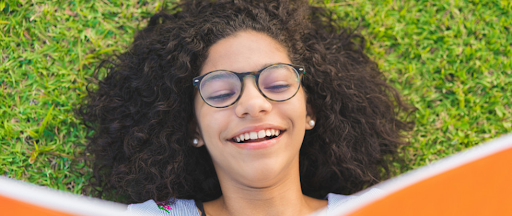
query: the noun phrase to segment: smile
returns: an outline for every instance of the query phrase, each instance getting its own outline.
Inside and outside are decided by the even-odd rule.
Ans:
[[[284,132],[286,132],[275,129],[267,129],[263,130],[247,132],[243,133],[231,138],[231,141],[237,143],[244,143],[259,142],[276,138]]]

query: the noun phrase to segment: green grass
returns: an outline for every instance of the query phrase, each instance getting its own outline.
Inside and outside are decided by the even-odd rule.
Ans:
[[[357,0],[346,2],[326,2],[328,7],[335,10],[342,24],[356,26],[360,21],[360,32],[367,37],[367,51],[385,73],[388,79],[418,111],[415,113],[416,127],[410,135],[412,144],[400,150],[406,158],[406,164],[397,164],[397,173],[405,172],[512,131],[512,1],[454,0],[437,2],[400,0],[389,1],[375,0]],[[0,0],[0,175],[81,194],[85,182],[91,177],[91,171],[77,156],[83,152],[86,132],[72,112],[86,92],[85,87],[91,81],[94,68],[100,58],[125,50],[137,30],[144,26],[148,18],[162,7],[162,1],[113,0],[109,1],[30,1]]]

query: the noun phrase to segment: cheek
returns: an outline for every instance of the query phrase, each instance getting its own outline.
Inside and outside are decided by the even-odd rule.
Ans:
[[[302,86],[297,93],[292,99],[294,99],[294,100],[293,106],[297,107],[296,109],[297,115],[305,119],[307,112],[306,110],[307,98],[302,88]]]
[[[294,128],[298,130],[305,130],[306,117],[307,113],[306,108],[306,98],[301,88],[292,99],[284,102],[277,102],[274,106],[279,106],[280,114],[281,115],[289,119]]]
[[[196,95],[195,100],[195,112],[199,131],[205,143],[212,143],[212,141],[219,139],[221,133],[225,127],[225,125],[228,121],[226,120],[227,118],[221,111],[208,105],[203,101],[199,95]]]
[[[305,131],[306,124],[307,114],[308,116],[307,109],[307,101],[306,97],[303,92],[298,98],[300,99],[300,100],[297,106],[298,107],[300,107],[300,111],[297,112],[298,124],[301,124]]]
[[[208,126],[204,124],[206,124],[211,121],[207,118],[210,116],[212,116],[208,114],[208,110],[203,106],[206,105],[203,101],[199,94],[196,94],[194,100],[194,108],[195,114],[197,121],[198,125],[198,129],[202,137],[206,131],[204,130],[208,128]]]

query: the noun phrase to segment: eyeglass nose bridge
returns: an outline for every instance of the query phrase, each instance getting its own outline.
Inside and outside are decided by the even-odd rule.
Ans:
[[[233,73],[239,78],[242,83],[243,83],[243,80],[248,76],[253,76],[256,81],[258,77],[259,79],[260,71],[252,71],[250,72],[244,72],[240,73],[232,72]]]
[[[255,71],[239,73],[233,73],[239,78],[241,86],[240,92],[237,98],[232,104],[233,104],[239,101],[242,96],[245,89],[244,79],[247,77],[251,76],[254,77],[254,81],[257,89],[260,94],[265,98],[268,100],[272,100],[266,96],[261,90],[259,85],[259,81],[258,80],[260,75],[263,70],[259,70],[261,71]]]

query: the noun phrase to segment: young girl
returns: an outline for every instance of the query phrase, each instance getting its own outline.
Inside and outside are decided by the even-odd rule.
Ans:
[[[94,158],[94,185],[102,188],[98,196],[128,203],[145,202],[128,206],[130,211],[151,215],[305,215],[326,207],[330,210],[349,197],[339,194],[351,194],[378,182],[383,169],[387,171],[390,160],[395,154],[398,146],[406,144],[401,137],[402,131],[410,129],[411,124],[398,118],[398,112],[409,110],[401,101],[396,90],[386,83],[376,64],[363,53],[364,38],[340,27],[326,10],[308,5],[306,0],[202,1],[185,1],[171,13],[158,13],[151,18],[147,27],[138,33],[128,51],[115,58],[107,75],[89,95],[80,112],[84,120],[94,132],[89,141],[88,150]]]

